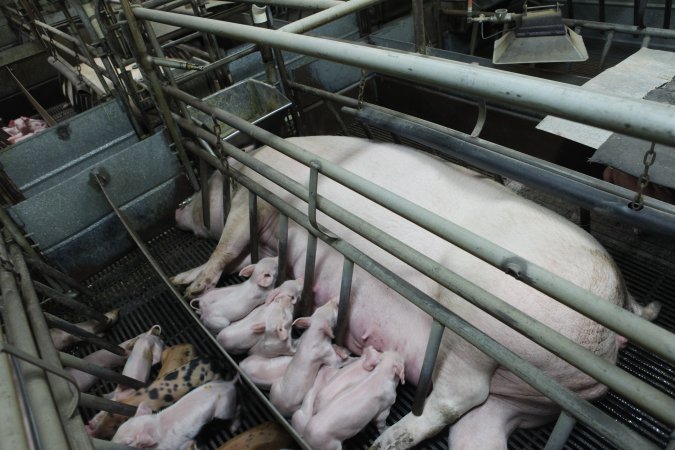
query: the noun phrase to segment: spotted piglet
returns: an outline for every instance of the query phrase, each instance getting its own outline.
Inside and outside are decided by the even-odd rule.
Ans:
[[[258,306],[263,304],[276,279],[278,266],[278,258],[274,257],[262,258],[258,263],[244,267],[239,275],[251,277],[241,284],[212,290],[202,296],[192,300],[191,305],[196,308],[205,326],[212,331],[217,333],[235,321],[242,319]]]
[[[137,410],[136,415],[121,426],[113,438],[112,442],[143,448],[154,448],[183,450],[191,447],[194,438],[203,426],[214,418],[225,419],[234,419],[237,413],[235,380],[228,382],[222,380],[210,382],[193,390],[170,407],[157,414],[152,414],[152,409],[145,401],[140,404]]]
[[[146,383],[150,374],[151,367],[160,362],[161,355],[164,349],[164,342],[160,339],[161,329],[160,325],[153,325],[148,332],[142,334],[135,343],[126,363],[123,370],[122,374],[130,378]],[[119,385],[109,396],[110,399],[118,401],[131,395],[135,392],[133,389],[123,385]]]
[[[145,388],[136,391],[133,395],[121,400],[121,403],[137,406],[144,400],[153,411],[158,411],[162,408],[172,404],[193,389],[211,381],[219,379],[222,368],[216,361],[212,361],[206,358],[200,358],[191,361],[172,372],[167,373],[164,377],[156,379],[152,384]],[[89,421],[86,427],[88,434],[93,437],[104,439],[111,439],[120,425],[126,421],[128,417],[107,412],[101,411]]]

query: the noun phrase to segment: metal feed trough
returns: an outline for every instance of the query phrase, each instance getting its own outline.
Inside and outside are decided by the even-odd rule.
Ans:
[[[210,164],[250,190],[252,206],[258,196],[276,207],[284,216],[308,229],[308,261],[318,238],[345,256],[341,296],[341,312],[348,300],[353,263],[360,266],[435,318],[418,388],[399,389],[399,403],[392,409],[391,424],[410,411],[421,413],[443,328],[448,327],[560,405],[563,411],[556,425],[531,432],[518,430],[509,443],[509,447],[584,448],[671,448],[675,415],[673,365],[675,358],[672,294],[675,281],[665,262],[662,270],[644,270],[654,261],[630,255],[610,240],[604,241],[621,265],[632,291],[643,293],[641,301],[658,299],[667,304],[656,324],[647,323],[628,312],[611,307],[590,294],[527,261],[514,268],[515,255],[328,162],[312,165],[316,157],[250,122],[268,123],[259,105],[277,105],[270,109],[284,114],[289,105],[276,89],[248,79],[201,101],[170,82],[162,85],[153,68],[148,81],[169,136],[161,132],[136,144],[154,149],[158,138],[172,176],[180,174],[178,159],[167,150],[172,144],[191,179],[197,180],[185,154],[189,151],[199,162],[202,187]],[[113,263],[106,256],[107,267],[82,284],[39,263],[39,256],[6,214],[0,214],[8,244],[0,243],[0,280],[3,298],[3,320],[9,345],[2,340],[0,388],[7,399],[1,410],[0,433],[12,448],[29,448],[32,441],[42,448],[114,448],[109,444],[87,438],[81,423],[98,408],[133,415],[133,409],[85,393],[75,398],[61,376],[63,359],[53,349],[34,287],[22,254],[28,254],[28,262],[57,292],[41,290],[56,299],[61,291],[123,309],[123,318],[107,338],[119,343],[160,322],[169,344],[191,342],[203,353],[223,358],[234,371],[237,363],[221,348],[166,277],[202,263],[214,246],[175,229],[158,234],[147,244],[137,235],[144,222],[127,220],[117,205],[143,197],[137,192],[124,197],[124,172],[134,164],[100,158],[44,190],[45,193],[75,179],[78,187],[68,190],[99,207],[112,222],[118,218],[140,249]],[[405,53],[300,35],[305,31],[372,3],[352,0],[293,23],[280,32],[131,6],[122,2],[139,59],[149,54],[136,19],[156,21],[325,58],[585,122],[670,145],[675,142],[672,127],[673,108],[583,91],[566,85]],[[617,367],[602,361],[484,291],[336,205],[313,190],[296,185],[272,167],[262,164],[222,138],[227,136],[264,143],[311,167],[312,179],[326,175],[491,264],[515,275],[527,265],[527,276],[519,279],[621,334],[634,343],[622,353]],[[673,233],[673,206],[647,200],[640,214],[626,207],[630,192],[513,152],[506,148],[399,113],[284,79],[284,88],[330,100],[371,127],[414,139],[440,151],[443,140],[453,143],[453,157],[468,158],[471,164],[524,181],[553,192],[563,191],[568,199],[642,225]],[[572,395],[533,367],[346,242],[330,238],[313,222],[314,208],[353,229],[417,270],[497,317],[509,316],[509,325],[609,386],[611,394],[592,405]],[[285,426],[302,448],[308,447],[251,381],[243,375],[244,428],[272,418]],[[309,213],[296,210],[236,170],[226,166],[210,151],[214,146],[310,204]],[[222,428],[202,436],[201,447],[213,449],[232,436]],[[344,445],[348,448],[365,448],[376,437],[372,426]],[[182,116],[169,109],[169,98],[190,109],[192,117]],[[24,214],[22,221],[27,230],[39,214],[28,215],[18,203],[12,215]],[[100,395],[113,389],[109,376],[90,392]],[[436,440],[423,443],[420,448],[444,448],[445,432]],[[97,342],[78,348],[78,357],[107,343]],[[226,125],[205,130],[213,118]],[[200,145],[181,138],[181,133],[198,138]],[[260,104],[246,97],[262,91]],[[154,169],[159,156],[149,156],[147,164]],[[313,268],[310,263],[304,280],[312,280]],[[345,314],[340,313],[338,330],[345,325]],[[283,241],[287,231],[281,220],[280,236]],[[16,274],[21,286],[21,299],[17,293]],[[164,203],[165,213],[172,209],[171,201]],[[253,256],[258,245],[251,235]],[[625,403],[627,412],[615,413]],[[79,402],[80,414],[72,413]]]

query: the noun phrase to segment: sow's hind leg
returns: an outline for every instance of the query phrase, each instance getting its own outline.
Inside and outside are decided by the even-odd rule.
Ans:
[[[466,412],[485,401],[489,393],[491,378],[497,366],[496,362],[447,330],[446,335],[437,362],[432,391],[426,401],[422,415],[416,416],[411,412],[384,432],[372,445],[371,450],[388,450],[409,448],[439,433],[445,426],[454,422]],[[450,338],[455,342],[451,349],[447,351]]]

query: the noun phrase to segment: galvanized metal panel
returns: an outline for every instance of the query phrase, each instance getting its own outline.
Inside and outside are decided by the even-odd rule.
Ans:
[[[32,234],[32,238],[44,249],[50,248],[93,224],[112,211],[98,188],[90,183],[91,165],[69,179],[12,207],[10,212],[25,225],[26,231]],[[168,180],[180,172],[178,161],[169,150],[169,145],[162,131],[94,165],[107,173],[109,181],[108,188],[115,201],[122,205]]]
[[[94,163],[101,160],[138,141],[130,122],[118,101],[110,101],[89,110],[10,147],[0,154],[0,161],[5,171],[26,197],[32,197],[43,191],[52,187]]]

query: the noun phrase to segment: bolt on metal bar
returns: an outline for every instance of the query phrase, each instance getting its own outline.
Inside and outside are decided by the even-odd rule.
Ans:
[[[432,377],[438,353],[445,328],[439,321],[433,320],[429,334],[428,341],[418,383],[412,409],[413,415],[420,416],[423,412],[424,406],[426,398],[429,393],[431,387]]]
[[[259,261],[258,227],[257,212],[257,198],[253,192],[249,192],[248,201],[249,199],[249,227],[250,241],[251,259],[251,263],[254,264]]]
[[[339,345],[345,347],[346,345],[346,332],[348,324],[350,305],[350,300],[352,281],[354,263],[352,261],[345,257],[343,262],[343,266],[339,299],[338,308],[338,313],[335,337],[335,342]]]
[[[669,332],[636,316],[620,307],[609,304],[599,297],[528,261],[519,279],[523,282],[560,301],[567,306],[620,333],[635,343],[656,353],[671,363],[675,362],[675,340]],[[442,238],[477,257],[500,269],[504,269],[506,263],[519,256],[417,205],[339,167],[327,161],[322,161],[322,173],[327,176]],[[165,91],[171,95],[179,97],[195,108],[216,116],[227,124],[248,134],[256,139],[281,151],[288,156],[307,165],[316,157],[312,154],[234,115],[209,105],[183,92],[166,86]]]
[[[53,400],[52,393],[47,382],[46,375],[41,368],[24,362],[19,362],[18,366],[26,389],[28,408],[34,415],[39,441],[43,443],[49,442],[49,449],[68,449],[69,445],[60,419],[58,409]],[[14,276],[0,265],[0,288],[2,293],[3,311],[3,319],[7,333],[8,341],[24,352],[37,358],[38,352],[20,296]],[[0,259],[10,260],[4,239],[0,238]]]
[[[258,49],[258,45],[252,45],[243,47],[231,54],[209,64],[202,66],[202,70],[198,72],[193,72],[181,74],[176,77],[177,83],[182,84],[220,68],[225,65],[256,52]]]
[[[84,393],[81,393],[79,404],[82,407],[106,411],[115,414],[123,415],[129,417],[131,417],[135,415],[137,407],[130,405]]]
[[[325,240],[327,244],[350,259],[444,325],[472,344],[559,405],[571,415],[591,427],[619,447],[634,448],[656,449],[655,445],[619,423],[554,381],[540,370],[523,360],[504,346],[483,333],[389,270],[343,240]],[[233,169],[230,174],[241,185],[255,193],[306,230],[312,230],[305,215],[263,187]],[[225,170],[224,166],[215,158],[207,154],[195,145],[187,145],[188,149],[199,156],[207,159],[211,165],[221,170]]]
[[[115,371],[93,364],[69,354],[63,352],[59,352],[59,356],[62,363],[65,367],[69,367],[95,376],[98,378],[104,379],[114,383],[124,385],[134,389],[140,389],[146,386],[147,384],[133,378],[121,374]]]
[[[14,242],[9,242],[9,249],[12,262],[20,277],[20,287],[24,301],[24,305],[33,333],[38,351],[45,363],[57,370],[49,370],[57,376],[47,373],[47,380],[51,387],[55,403],[59,407],[65,432],[71,447],[84,450],[91,449],[90,439],[86,433],[80,417],[74,415],[77,404],[77,395],[73,396],[69,384],[74,384],[74,380],[64,371],[54,345],[30,275],[27,263],[19,246]],[[67,405],[70,398],[75,399],[70,410]]]
[[[544,448],[544,450],[562,450],[576,423],[576,420],[564,411],[561,411],[558,419]]]
[[[675,423],[675,418],[671,413],[675,408],[675,401],[659,391],[620,369],[527,315],[497,297],[442,266],[425,255],[383,232],[369,223],[339,207],[325,198],[321,198],[319,204],[321,210],[328,215],[390,253],[395,255],[401,260],[451,291],[462,297],[530,339],[584,371],[641,406],[666,423]],[[298,183],[233,146],[223,142],[223,148],[226,153],[304,201],[308,200],[308,190]],[[505,268],[522,277],[526,277],[530,275],[522,258],[514,257],[506,261]],[[601,299],[595,301],[612,307]],[[312,161],[316,156],[307,156],[308,161]],[[308,258],[315,252],[308,249]],[[354,185],[346,183],[350,188]],[[665,331],[666,336],[671,334]],[[414,219],[408,219],[417,223]],[[626,312],[617,307],[622,312]]]
[[[456,90],[464,93],[545,113],[668,145],[675,145],[675,129],[672,125],[672,118],[675,114],[675,107],[644,100],[630,99],[565,84],[473,65],[339,41],[277,31],[209,19],[151,10],[135,7],[132,13],[142,19],[209,32],[228,38],[276,47],[290,51],[346,64],[399,77],[424,84]]]
[[[288,217],[280,213],[279,222],[279,234],[278,257],[278,273],[276,285],[279,286],[286,280],[288,261],[287,263],[288,253]]]
[[[103,313],[74,299],[74,298],[67,294],[58,291],[42,283],[35,281],[35,289],[40,293],[53,299],[55,302],[84,314],[90,318],[94,319],[103,324],[109,323],[108,317]]]
[[[126,353],[122,348],[108,341],[73,324],[47,312],[43,312],[46,322],[49,326],[57,328],[67,332],[83,340],[91,343],[110,352],[123,357]]]
[[[0,407],[0,435],[7,449],[28,450],[29,447],[24,427],[24,423],[19,404],[17,388],[15,384],[12,366],[8,355],[0,353],[0,390],[0,397],[2,400],[2,407]],[[4,333],[0,327],[0,346],[5,344]]]

